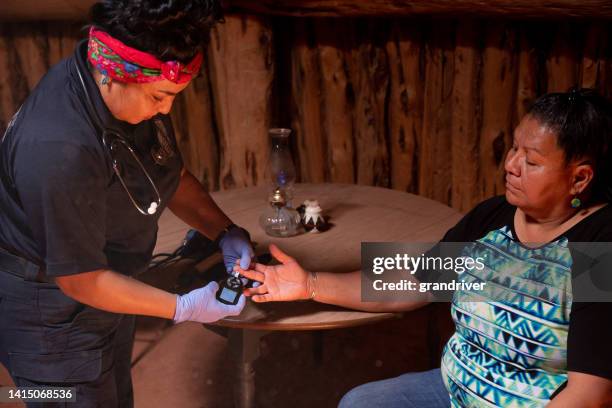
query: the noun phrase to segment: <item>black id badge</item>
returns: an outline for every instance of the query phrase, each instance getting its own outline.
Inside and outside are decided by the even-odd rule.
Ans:
[[[242,294],[244,287],[242,281],[239,277],[235,276],[229,276],[226,280],[222,280],[219,284],[220,286],[216,294],[216,299],[220,302],[229,305],[236,305],[239,299]]]

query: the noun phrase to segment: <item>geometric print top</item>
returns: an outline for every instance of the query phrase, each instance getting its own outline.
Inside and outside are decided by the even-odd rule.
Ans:
[[[461,255],[483,259],[484,268],[469,270],[459,275],[458,280],[469,282],[486,282],[483,291],[478,291],[477,295],[461,290],[456,291],[451,306],[451,313],[457,330],[445,346],[441,364],[442,377],[449,393],[452,407],[544,407],[551,397],[567,380],[567,342],[572,302],[571,274],[572,260],[567,239],[563,237],[539,248],[527,248],[513,238],[511,229],[504,226],[467,245]]]

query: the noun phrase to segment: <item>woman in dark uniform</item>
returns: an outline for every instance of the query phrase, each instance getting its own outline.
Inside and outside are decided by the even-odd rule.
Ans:
[[[217,0],[106,0],[93,6],[89,38],[79,44],[73,56],[54,66],[37,86],[10,123],[0,146],[0,358],[18,386],[52,386],[75,387],[77,406],[132,406],[130,359],[135,315],[147,315],[182,321],[212,322],[228,315],[238,314],[244,305],[244,297],[234,306],[219,303],[214,296],[218,288],[215,282],[180,297],[130,278],[148,266],[155,244],[159,214],[167,207],[183,220],[218,243],[229,271],[237,259],[247,268],[253,253],[247,232],[231,223],[193,176],[183,168],[168,115],[175,98],[198,72],[203,59],[202,48],[210,27],[222,17]]]

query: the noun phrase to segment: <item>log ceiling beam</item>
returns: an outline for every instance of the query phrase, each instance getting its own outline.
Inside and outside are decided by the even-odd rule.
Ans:
[[[608,0],[256,0],[223,0],[227,11],[292,16],[317,16],[321,17],[362,16],[395,16],[428,15],[451,17],[465,16],[480,17],[543,18],[559,18],[570,17],[608,19],[612,18],[612,3]],[[88,9],[96,0],[0,0],[0,21],[55,20],[85,20]]]
[[[56,20],[85,21],[87,17],[90,6],[97,1],[94,0],[0,0],[0,21],[35,21]]]
[[[608,19],[612,17],[612,3],[608,0],[424,0],[260,0],[256,1],[248,0],[226,0],[230,10],[240,12],[250,12],[294,16],[318,16],[323,17],[356,16],[389,16],[432,15],[453,17],[462,16],[484,16],[544,18],[564,17],[603,18]]]

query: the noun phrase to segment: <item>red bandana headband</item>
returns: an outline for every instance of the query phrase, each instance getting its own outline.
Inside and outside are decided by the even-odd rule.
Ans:
[[[121,82],[138,83],[148,83],[165,79],[178,84],[185,83],[192,79],[199,71],[203,58],[201,51],[196,55],[191,62],[185,65],[177,61],[161,61],[151,54],[137,50],[128,46],[104,32],[91,27],[89,35],[88,52],[88,60],[99,72]]]

